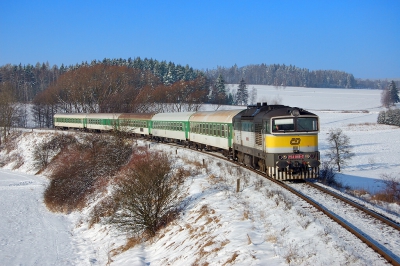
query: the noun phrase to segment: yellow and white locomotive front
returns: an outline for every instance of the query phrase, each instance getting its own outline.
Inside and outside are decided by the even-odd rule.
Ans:
[[[300,108],[281,105],[268,105],[264,103],[256,106],[251,106],[234,117],[234,138],[233,155],[238,161],[267,173],[270,177],[281,180],[314,178],[318,177],[319,167],[318,135],[319,127],[319,119],[317,115]]]
[[[266,130],[264,135],[265,153],[273,155],[274,167],[271,162],[267,163],[268,167],[268,174],[278,179],[297,179],[314,178],[318,177],[319,165],[318,137],[319,125],[319,119],[316,115],[298,108],[283,108],[283,110],[276,110],[276,116],[271,116],[266,119]]]

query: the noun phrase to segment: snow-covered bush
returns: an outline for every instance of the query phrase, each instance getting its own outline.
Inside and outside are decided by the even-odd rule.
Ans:
[[[381,111],[378,116],[377,122],[380,124],[385,124],[399,126],[400,128],[400,109],[392,109],[385,111]]]

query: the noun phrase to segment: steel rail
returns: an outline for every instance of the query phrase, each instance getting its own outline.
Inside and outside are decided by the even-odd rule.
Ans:
[[[313,187],[342,201],[343,201],[359,210],[364,212],[371,216],[396,229],[400,231],[400,225],[394,221],[393,221],[389,218],[386,217],[367,208],[343,196],[339,194],[317,185],[311,182],[306,182],[306,184]]]

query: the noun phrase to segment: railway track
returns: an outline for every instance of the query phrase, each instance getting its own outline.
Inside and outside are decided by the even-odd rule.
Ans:
[[[309,182],[302,184],[289,184],[270,178],[264,173],[258,171],[252,168],[238,163],[216,153],[197,150],[198,152],[221,159],[233,164],[246,168],[246,169],[264,177],[294,194],[330,218],[358,238],[393,265],[400,266],[400,225],[392,220],[355,203],[335,193]],[[165,143],[180,148],[184,148],[183,146],[175,144]],[[326,202],[332,202],[332,204],[326,204]]]
[[[400,233],[398,224],[359,205],[354,203],[347,199],[333,193],[330,193],[314,184],[307,183],[305,184],[285,184],[290,190],[300,194],[302,198],[315,207],[323,212],[332,219],[346,229],[365,243],[383,257],[389,262],[394,265],[400,265]]]

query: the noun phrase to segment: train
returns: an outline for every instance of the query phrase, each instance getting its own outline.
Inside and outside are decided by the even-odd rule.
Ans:
[[[134,135],[148,138],[155,141],[168,142],[174,142],[194,148],[220,152],[225,156],[242,164],[258,170],[277,180],[314,179],[319,177],[320,154],[318,148],[319,117],[315,114],[301,108],[282,105],[269,105],[265,103],[258,103],[241,109],[170,113],[58,113],[54,115],[54,125],[56,129],[76,129],[88,131],[107,131],[118,130]]]

